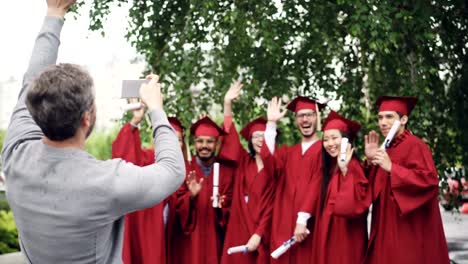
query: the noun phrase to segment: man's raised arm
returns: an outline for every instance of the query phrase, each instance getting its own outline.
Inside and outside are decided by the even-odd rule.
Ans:
[[[28,89],[31,83],[47,66],[55,64],[57,59],[58,49],[60,42],[60,34],[63,24],[63,18],[68,9],[77,0],[47,0],[48,7],[47,12],[42,28],[36,39],[27,71],[24,76],[21,90],[18,97],[18,101],[13,112],[2,152],[3,163],[5,166],[16,145],[28,140],[38,140],[42,138],[43,134],[41,130],[36,124],[32,118],[26,106],[25,100],[27,95]]]

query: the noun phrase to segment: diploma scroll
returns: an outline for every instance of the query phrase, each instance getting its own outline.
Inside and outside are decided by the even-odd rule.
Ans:
[[[295,237],[294,236],[290,238],[290,239],[286,241],[279,247],[274,251],[271,253],[271,257],[274,259],[277,259],[287,251],[290,247],[296,243]]]
[[[127,104],[121,108],[124,112],[129,111],[131,111],[139,109],[144,106],[139,102],[137,103],[133,103]]]
[[[395,120],[390,130],[380,148],[384,150],[390,146],[390,144],[399,128],[401,124],[402,123],[398,120]]]
[[[219,207],[218,206],[218,200],[219,182],[219,163],[217,162],[216,161],[213,165],[213,190],[212,199],[213,197],[212,206],[215,208]]]
[[[232,247],[228,248],[227,252],[228,254],[229,255],[237,253],[246,253],[248,252],[248,248],[247,245],[244,245],[240,246]]]
[[[341,140],[340,155],[340,159],[342,162],[346,161],[347,151],[348,142],[349,142],[348,138],[344,137]]]
[[[288,250],[289,250],[291,246],[293,246],[296,242],[295,236],[293,236],[288,240],[286,241],[279,247],[274,251],[270,254],[273,259],[277,259],[282,255]],[[310,230],[306,230],[307,234],[310,234]]]

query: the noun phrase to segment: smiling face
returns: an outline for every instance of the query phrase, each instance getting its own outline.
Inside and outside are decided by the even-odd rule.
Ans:
[[[295,115],[296,124],[299,129],[299,130],[304,138],[309,138],[313,136],[315,134],[316,130],[317,116],[316,112],[310,109],[302,109],[304,110],[299,110]]]
[[[323,146],[327,152],[331,157],[337,157],[340,152],[341,142],[342,136],[341,132],[337,129],[331,129],[323,132]]]
[[[253,131],[251,138],[251,142],[256,154],[259,154],[264,141],[264,131],[255,131],[254,133]]]
[[[200,136],[196,138],[195,139],[195,149],[197,157],[198,157],[203,161],[207,161],[214,157],[216,148],[216,144],[217,142],[216,138],[207,136]]]
[[[387,136],[393,124],[398,119],[401,123],[400,127],[398,130],[397,135],[398,135],[404,131],[406,122],[407,122],[407,116],[405,115],[400,118],[400,117],[397,112],[393,111],[382,111],[378,113],[378,122],[380,130],[383,136]]]

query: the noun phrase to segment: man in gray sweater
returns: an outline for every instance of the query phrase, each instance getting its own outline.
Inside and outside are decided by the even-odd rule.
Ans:
[[[79,66],[70,64],[55,65],[58,51],[59,39],[65,13],[76,0],[47,0],[48,10],[43,26],[36,40],[29,66],[24,78],[18,102],[13,113],[2,152],[3,167],[6,177],[7,197],[14,214],[20,237],[20,245],[28,263],[121,263],[123,224],[123,215],[136,210],[146,208],[158,203],[177,189],[185,179],[185,170],[183,158],[177,138],[164,113],[158,76],[151,75],[151,81],[140,89],[141,100],[148,108],[152,122],[154,139],[157,146],[155,153],[155,164],[144,167],[138,167],[119,159],[98,161],[84,150],[85,140],[92,130],[96,115],[93,82],[89,74]]]

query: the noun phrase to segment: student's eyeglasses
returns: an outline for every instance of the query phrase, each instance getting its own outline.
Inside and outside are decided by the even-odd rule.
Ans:
[[[301,119],[306,118],[310,118],[317,115],[316,114],[315,112],[309,112],[307,113],[302,113],[296,114],[296,118]]]
[[[217,141],[213,139],[205,139],[197,138],[199,139],[195,139],[195,143],[200,144],[206,143],[207,144],[213,144]]]

